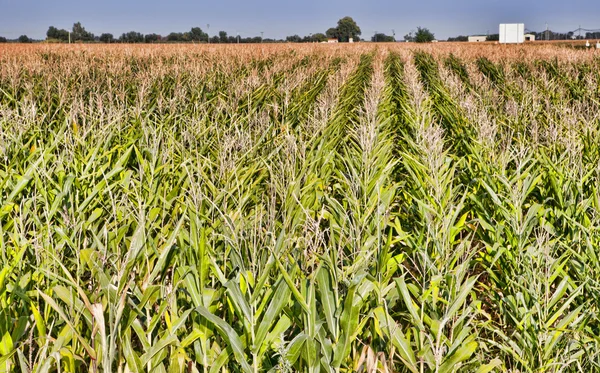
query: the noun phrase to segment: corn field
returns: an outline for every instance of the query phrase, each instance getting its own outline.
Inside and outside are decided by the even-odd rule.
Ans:
[[[167,372],[171,373],[262,372],[600,372],[600,53],[554,46],[387,45],[374,43],[349,45],[181,46],[5,45],[0,52],[0,372]]]

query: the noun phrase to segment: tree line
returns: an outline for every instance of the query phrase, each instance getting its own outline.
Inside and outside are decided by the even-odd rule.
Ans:
[[[211,36],[199,27],[193,27],[187,32],[172,32],[167,35],[162,35],[154,33],[144,34],[134,31],[124,33],[117,37],[110,33],[104,33],[96,35],[86,30],[80,22],[76,22],[71,30],[61,29],[54,26],[49,26],[46,36],[46,42],[101,43],[221,43],[268,43],[283,42],[306,43],[325,42],[329,40],[335,40],[339,42],[361,41],[362,30],[352,17],[343,17],[338,21],[336,26],[328,29],[324,32],[311,33],[307,36],[292,35],[282,39],[263,38],[262,36],[245,37],[228,35],[227,31],[220,31]],[[403,38],[406,42],[430,42],[434,40],[434,35],[426,28],[418,27],[416,31],[412,31]],[[382,33],[376,33],[369,39],[373,42],[396,42],[396,37]],[[29,37],[23,35],[14,41],[23,43],[34,42]],[[0,37],[0,42],[7,42],[6,38]]]
[[[360,41],[361,29],[351,17],[344,17],[338,21],[337,26],[329,29],[324,33],[317,33],[302,37],[298,35],[288,36],[284,39],[272,39],[259,36],[245,37],[228,35],[226,31],[220,31],[211,36],[199,27],[194,27],[186,32],[172,32],[167,35],[162,35],[154,33],[144,34],[134,31],[127,32],[117,37],[110,33],[103,33],[97,36],[85,29],[80,22],[75,23],[71,31],[50,26],[46,35],[48,41],[59,42],[91,42],[114,43],[151,43],[172,42],[183,43],[187,42],[208,43],[249,43],[272,42],[322,42],[332,38],[338,39],[339,42],[347,42],[351,39]]]

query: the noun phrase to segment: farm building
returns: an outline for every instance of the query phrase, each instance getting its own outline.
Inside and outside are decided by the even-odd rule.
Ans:
[[[535,34],[526,34],[524,35],[525,41],[535,41],[536,39],[536,38]]]
[[[468,38],[468,42],[483,42],[487,41],[487,36],[483,35],[484,36],[478,35],[476,36],[469,36]]]
[[[327,43],[338,43],[338,39],[336,38],[328,38],[327,41]]]
[[[499,29],[499,42],[502,44],[510,44],[523,43],[525,40],[525,28],[524,24],[520,23],[521,24],[500,24]]]

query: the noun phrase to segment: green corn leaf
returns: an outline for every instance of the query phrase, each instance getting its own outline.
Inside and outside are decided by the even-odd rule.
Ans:
[[[197,312],[215,326],[224,339],[227,341],[229,346],[232,350],[236,359],[242,370],[248,373],[252,372],[251,368],[248,364],[244,352],[244,347],[238,335],[229,324],[224,321],[213,314],[207,309],[202,306],[196,308]]]

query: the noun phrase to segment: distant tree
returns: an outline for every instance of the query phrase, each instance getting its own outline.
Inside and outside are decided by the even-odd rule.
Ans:
[[[186,38],[183,33],[182,33],[173,32],[168,35],[167,36],[167,41],[172,42],[181,42],[186,41]]]
[[[85,30],[85,28],[80,24],[82,23],[78,22],[73,25],[72,32],[72,41],[93,41],[95,36],[91,33]]]
[[[360,41],[359,37],[361,34],[361,29],[351,17],[344,17],[338,21],[337,27],[328,29],[326,32],[327,37],[332,38],[337,38],[341,42],[348,42],[351,37],[355,41]]]
[[[414,30],[411,30],[409,33],[404,36],[404,40],[407,42],[415,42],[416,40],[415,34]]]
[[[215,44],[220,43],[221,38],[220,40],[219,36],[215,35],[210,38],[210,43],[214,43]]]
[[[454,37],[449,37],[447,40],[447,41],[452,42],[464,42],[468,41],[468,36],[458,35],[460,36]]]
[[[383,33],[376,33],[371,39],[372,42],[394,42],[396,41],[394,37],[392,36],[387,35]]]
[[[586,39],[600,39],[600,32],[586,32]]]
[[[361,34],[361,29],[354,20],[350,17],[344,17],[338,21],[337,29],[338,31],[338,38],[340,42],[348,42],[350,37],[355,41],[359,41],[359,37]]]
[[[58,29],[54,26],[50,26],[47,32],[47,39],[51,39],[58,40],[65,42],[69,41],[69,32],[66,30],[62,29]]]
[[[486,37],[486,41],[499,41],[499,34],[491,34]]]
[[[228,37],[227,32],[223,31],[219,31],[218,35],[219,35],[220,44],[221,43],[227,43],[228,41]]]
[[[143,43],[144,41],[144,35],[138,32],[132,31],[130,31],[130,32],[122,34],[119,39],[120,42],[127,43]]]
[[[58,35],[59,31],[56,27],[52,26],[50,26],[46,34],[48,39],[58,39]]]
[[[431,42],[436,39],[435,38],[434,34],[428,29],[423,27],[417,27],[417,31],[415,35],[415,42],[420,43],[427,43]]]
[[[100,35],[99,40],[100,42],[105,43],[111,43],[115,41],[114,38],[114,36],[110,33],[104,33]]]
[[[298,35],[293,35],[291,36],[287,36],[286,38],[286,42],[292,42],[297,43],[302,41],[302,38]]]
[[[318,42],[322,42],[327,40],[327,36],[325,34],[321,33],[317,33],[312,35],[312,40]]]
[[[161,41],[161,36],[157,34],[153,33],[152,34],[148,34],[144,36],[144,42],[147,43],[155,43]]]
[[[202,41],[206,41],[208,35],[204,32],[198,27],[193,27],[189,33],[189,39],[192,41],[198,42]]]
[[[22,35],[17,39],[19,43],[30,43],[33,41],[26,35]]]
[[[337,38],[339,37],[339,33],[337,28],[329,28],[326,32],[327,39],[328,38]]]
[[[3,37],[0,37],[0,43],[7,43],[7,38]]]

